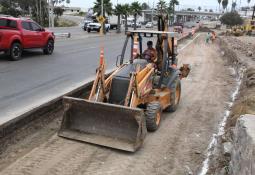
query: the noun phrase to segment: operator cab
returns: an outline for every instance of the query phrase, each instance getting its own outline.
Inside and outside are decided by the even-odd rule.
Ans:
[[[162,70],[163,68],[163,61],[168,62],[169,66],[173,65],[171,64],[177,65],[177,58],[176,60],[177,53],[177,41],[176,39],[179,33],[175,32],[156,31],[150,30],[133,30],[127,32],[127,36],[122,50],[122,54],[120,56],[120,65],[124,63],[125,61],[129,61],[131,63],[136,59],[145,59],[144,54],[145,49],[146,51],[148,41],[152,41],[153,45],[152,47],[156,49],[156,60],[155,64],[157,69]]]

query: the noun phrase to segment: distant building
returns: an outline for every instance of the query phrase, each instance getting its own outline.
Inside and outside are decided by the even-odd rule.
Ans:
[[[64,11],[64,14],[73,14],[81,12],[81,8],[79,7],[62,7]]]
[[[241,9],[237,12],[243,17],[248,17],[248,18],[252,17],[253,9],[253,7],[241,7]]]

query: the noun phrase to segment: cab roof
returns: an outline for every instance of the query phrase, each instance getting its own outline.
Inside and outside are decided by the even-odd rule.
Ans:
[[[23,17],[18,18],[10,16],[3,15],[2,17],[0,14],[0,18],[3,19],[7,19],[11,20],[20,21],[20,20],[23,21],[32,21],[32,19]]]

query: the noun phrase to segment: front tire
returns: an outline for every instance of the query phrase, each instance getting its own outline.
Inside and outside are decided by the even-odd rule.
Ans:
[[[54,49],[54,41],[50,39],[50,41],[49,39],[44,49],[43,50],[44,54],[49,55],[51,55],[53,53]]]
[[[177,109],[178,108],[181,96],[181,82],[179,78],[177,79],[176,79],[174,88],[175,89],[171,90],[170,97],[170,102],[171,104],[164,110],[167,112],[175,112]]]
[[[148,131],[152,132],[157,130],[160,124],[162,111],[161,108],[161,106],[159,102],[150,102],[152,103],[148,103],[146,109],[145,115],[146,119],[146,126]]]
[[[22,48],[20,43],[13,43],[9,51],[10,60],[15,61],[17,61],[21,59],[22,52]]]

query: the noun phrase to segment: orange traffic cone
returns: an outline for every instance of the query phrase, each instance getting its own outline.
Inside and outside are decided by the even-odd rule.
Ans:
[[[139,45],[138,41],[135,40],[134,42],[133,49],[133,59],[137,57],[138,51],[138,43]]]
[[[104,48],[101,48],[100,55],[100,65],[103,65],[104,63]]]

